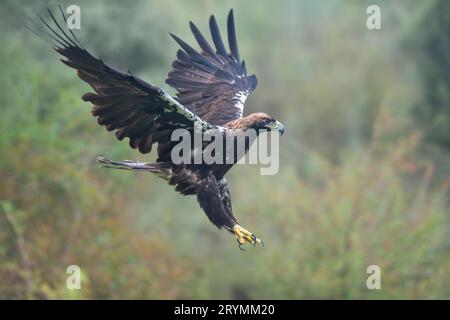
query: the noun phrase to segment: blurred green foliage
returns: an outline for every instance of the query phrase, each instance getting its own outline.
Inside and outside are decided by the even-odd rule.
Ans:
[[[240,48],[250,71],[259,77],[259,88],[247,101],[246,112],[266,111],[285,123],[286,133],[282,138],[280,174],[261,177],[256,166],[236,166],[229,175],[234,210],[241,223],[262,238],[267,246],[241,252],[232,237],[211,225],[192,197],[181,197],[155,176],[99,169],[93,159],[99,154],[115,159],[147,159],[98,126],[79,97],[90,89],[68,68],[61,64],[47,44],[22,28],[35,9],[42,13],[47,5],[55,10],[55,2],[2,1],[1,6],[0,89],[0,298],[61,299],[247,298],[284,299],[337,298],[450,298],[450,250],[449,193],[449,152],[438,142],[427,139],[429,118],[415,112],[418,106],[434,117],[447,117],[449,101],[448,62],[448,52],[441,51],[441,36],[448,40],[449,29],[422,28],[418,21],[432,21],[435,15],[448,26],[448,19],[441,8],[445,2],[381,1],[383,30],[369,31],[365,25],[367,1],[233,1],[168,1],[79,1],[82,11],[82,29],[77,33],[87,47],[114,66],[129,69],[155,85],[162,85],[177,48],[166,32],[172,32],[190,40],[188,19],[205,31],[209,14],[214,13],[223,27],[228,9],[234,7]],[[66,268],[74,263],[82,269],[82,290],[76,291],[66,289]],[[368,290],[366,268],[372,264],[382,267],[382,290]],[[444,52],[442,60],[432,58],[433,69],[410,48],[417,43],[425,44],[428,53]],[[435,84],[439,83],[441,95],[434,95]]]
[[[418,62],[418,70],[421,75],[419,81],[421,81],[422,97],[417,103],[414,109],[418,124],[423,127],[427,139],[444,147],[450,148],[450,109],[449,105],[450,97],[450,74],[449,70],[450,60],[450,20],[447,13],[450,12],[450,2],[443,0],[438,0],[429,2],[412,22],[413,26],[409,35],[405,37],[405,46],[411,50],[411,54]]]

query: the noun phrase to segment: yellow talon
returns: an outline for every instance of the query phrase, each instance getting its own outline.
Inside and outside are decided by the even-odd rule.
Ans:
[[[263,242],[252,233],[244,228],[237,224],[233,227],[233,229],[232,230],[235,236],[241,250],[243,250],[242,245],[248,242],[254,246],[257,244],[264,245]]]

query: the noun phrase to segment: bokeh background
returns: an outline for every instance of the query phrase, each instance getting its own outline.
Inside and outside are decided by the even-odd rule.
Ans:
[[[173,298],[356,299],[450,298],[450,191],[450,0],[426,1],[178,1],[4,1],[0,3],[0,298],[15,299],[169,299]],[[234,210],[241,223],[262,238],[267,246],[240,252],[233,237],[214,228],[192,197],[181,197],[156,176],[97,168],[94,159],[98,154],[114,159],[154,159],[142,156],[96,124],[90,113],[90,107],[79,98],[90,88],[76,77],[75,72],[62,64],[47,44],[23,28],[35,10],[47,17],[45,7],[56,9],[56,5],[78,4],[82,9],[80,37],[87,48],[117,68],[128,69],[153,84],[169,90],[163,83],[178,46],[167,34],[172,32],[193,43],[187,23],[192,19],[206,35],[208,16],[214,12],[224,30],[228,10],[234,7],[240,50],[250,72],[258,74],[259,87],[246,103],[246,113],[265,111],[283,122],[287,130],[281,141],[281,163],[278,175],[260,177],[258,166],[236,166],[229,174]],[[378,3],[382,14],[382,31],[366,29],[366,7]],[[66,267],[75,263],[82,269],[82,290],[66,289]],[[366,267],[375,263],[382,269],[382,290],[366,289]]]

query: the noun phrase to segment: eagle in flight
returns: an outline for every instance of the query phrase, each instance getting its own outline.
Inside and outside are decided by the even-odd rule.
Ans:
[[[97,157],[96,161],[105,167],[150,172],[165,180],[183,195],[196,195],[200,206],[205,212],[210,221],[220,229],[223,228],[234,234],[241,250],[243,244],[248,243],[254,245],[264,243],[252,233],[241,226],[233,214],[229,189],[225,175],[243,154],[235,155],[232,162],[207,164],[203,163],[185,163],[177,164],[172,161],[171,154],[176,142],[171,140],[171,134],[177,129],[184,129],[193,132],[199,128],[203,131],[210,130],[219,130],[224,140],[229,138],[233,141],[251,129],[258,133],[263,131],[275,131],[281,134],[285,131],[283,125],[272,117],[264,113],[256,113],[243,117],[244,101],[255,89],[257,85],[256,75],[248,75],[245,62],[241,60],[238,49],[232,9],[228,14],[227,25],[229,53],[225,47],[214,14],[209,18],[209,25],[214,48],[205,38],[196,26],[190,21],[190,28],[201,50],[197,51],[177,36],[170,34],[181,48],[177,52],[176,58],[165,82],[177,90],[176,97],[172,97],[163,90],[144,81],[129,72],[125,73],[115,69],[90,53],[81,45],[76,36],[67,26],[67,20],[61,7],[59,8],[66,27],[62,27],[49,9],[50,23],[38,15],[44,26],[54,50],[65,58],[60,61],[77,71],[78,76],[92,87],[95,92],[83,94],[82,99],[93,104],[92,115],[97,118],[97,123],[109,131],[113,131],[118,140],[129,138],[129,146],[144,154],[151,153],[153,144],[157,144],[157,160],[153,163],[138,162],[127,160],[120,162]],[[246,137],[244,154],[254,140]]]

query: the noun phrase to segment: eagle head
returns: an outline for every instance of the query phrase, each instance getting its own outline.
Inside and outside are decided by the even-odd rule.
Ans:
[[[281,136],[284,132],[284,127],[281,123],[271,116],[265,113],[255,113],[241,119],[246,122],[246,127],[256,130],[258,132],[261,130],[276,131],[280,133]]]

